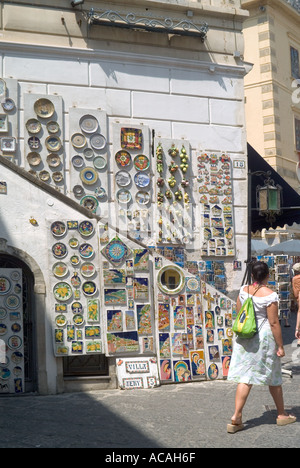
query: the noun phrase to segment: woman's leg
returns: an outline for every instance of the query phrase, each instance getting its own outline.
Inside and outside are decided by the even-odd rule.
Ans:
[[[232,418],[232,422],[237,423],[237,424],[242,422],[242,412],[246,402],[249,394],[252,387],[252,385],[247,384],[243,383],[239,383],[237,387],[235,401],[235,412]]]
[[[286,414],[284,408],[284,404],[283,395],[282,386],[269,386],[269,389],[272,396],[277,409],[278,417],[286,416]]]

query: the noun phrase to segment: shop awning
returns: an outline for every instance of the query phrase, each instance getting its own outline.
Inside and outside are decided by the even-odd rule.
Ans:
[[[296,191],[280,176],[250,144],[248,144],[248,167],[250,172],[262,171],[266,172],[271,171],[271,177],[274,181],[276,186],[278,184],[283,188],[282,195],[282,208],[283,206],[282,214],[277,217],[275,223],[272,225],[266,221],[265,217],[261,216],[256,208],[256,188],[258,185],[263,186],[266,178],[265,176],[252,175],[251,183],[252,187],[251,194],[251,200],[252,214],[251,218],[252,226],[252,232],[260,231],[265,228],[267,229],[271,228],[282,227],[285,225],[292,225],[295,223],[300,224],[300,197]]]

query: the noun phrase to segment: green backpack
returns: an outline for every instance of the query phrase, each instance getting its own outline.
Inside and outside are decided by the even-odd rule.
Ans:
[[[242,338],[251,338],[258,333],[256,316],[253,302],[252,298],[256,293],[260,287],[258,287],[254,293],[252,297],[248,297],[242,306],[237,316],[232,328],[234,333],[238,336]]]

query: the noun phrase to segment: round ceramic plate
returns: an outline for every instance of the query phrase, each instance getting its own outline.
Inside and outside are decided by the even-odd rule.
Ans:
[[[7,332],[7,327],[4,323],[0,323],[0,336],[2,336],[6,334]]]
[[[81,269],[81,273],[84,277],[88,278],[94,275],[96,269],[93,263],[89,262],[86,262],[82,264]]]
[[[130,174],[126,171],[124,170],[122,170],[116,173],[115,179],[117,183],[120,187],[124,187],[128,186],[131,182],[131,178]]]
[[[82,116],[79,122],[80,127],[83,132],[88,133],[94,133],[97,131],[98,127],[98,122],[96,118],[93,116],[88,114],[83,116]]]
[[[140,154],[142,155],[137,155],[134,159],[134,164],[135,168],[141,171],[144,171],[148,169],[150,165],[150,161],[148,157],[144,155]]]
[[[99,203],[96,197],[89,195],[85,195],[80,201],[80,205],[81,205],[92,212],[95,213],[99,204]]]
[[[106,190],[102,187],[97,187],[95,190],[95,196],[99,199],[101,199],[105,197],[106,195]]]
[[[13,350],[15,350],[21,348],[22,344],[22,340],[19,336],[15,335],[14,335],[9,338],[7,343],[9,348]]]
[[[10,295],[6,297],[5,301],[5,305],[10,309],[17,309],[19,307],[20,303],[20,298],[18,296],[14,295]]]
[[[94,255],[94,251],[93,246],[87,243],[84,243],[79,246],[79,253],[82,258],[86,258],[86,259],[90,258]]]
[[[75,303],[74,301],[71,305],[72,312],[75,314],[76,313],[82,314],[83,312],[83,307],[81,303],[77,301]]]
[[[150,178],[148,174],[141,172],[137,172],[134,177],[135,185],[136,183],[137,187],[143,188],[148,186],[150,183]]]
[[[92,296],[97,292],[97,288],[96,284],[92,281],[87,281],[83,283],[82,287],[83,293],[87,296]]]
[[[79,242],[77,238],[73,237],[69,239],[69,246],[74,249],[75,248],[77,248],[79,244]]]
[[[7,315],[7,311],[4,307],[0,307],[0,319],[2,319],[6,318]]]
[[[61,327],[65,326],[67,322],[67,319],[65,315],[61,314],[56,316],[55,321],[56,326]]]
[[[49,133],[52,134],[58,133],[60,129],[58,122],[54,121],[49,121],[46,126]]]
[[[120,189],[117,193],[117,199],[119,203],[126,203],[130,202],[131,198],[131,194],[128,190],[124,189]]]
[[[78,326],[83,324],[84,322],[84,318],[82,314],[74,314],[73,317],[73,323]]]
[[[76,168],[81,168],[83,166],[84,162],[84,161],[83,157],[79,155],[76,155],[72,157],[72,163],[75,169]]]
[[[72,135],[71,139],[72,145],[76,148],[83,148],[86,144],[86,138],[83,134],[79,133],[76,133]]]
[[[20,332],[22,328],[20,324],[18,323],[14,323],[11,325],[11,329],[13,333],[18,333]]]
[[[84,192],[84,190],[82,186],[80,185],[75,185],[73,188],[73,192],[76,197],[79,198],[83,196]]]
[[[28,144],[31,149],[38,149],[40,146],[40,139],[38,137],[34,136],[33,136],[28,139]]]
[[[50,151],[59,151],[62,146],[62,144],[60,138],[57,136],[55,136],[51,135],[47,137],[45,141],[46,148]]]
[[[88,185],[91,185],[97,182],[98,178],[98,174],[94,168],[90,167],[86,167],[80,171],[80,178],[82,181],[83,182]]]
[[[117,152],[115,156],[115,161],[116,159],[117,164],[123,167],[129,166],[131,162],[131,154],[124,150],[121,150]]]
[[[71,264],[74,266],[78,265],[80,263],[80,259],[77,255],[73,255],[70,259]]]
[[[28,163],[32,166],[38,166],[41,162],[41,156],[36,152],[30,152],[29,154],[28,152],[27,159]]]
[[[137,191],[135,198],[138,203],[142,205],[145,205],[149,203],[150,199],[150,194],[148,192],[144,192],[140,191],[138,193]]]
[[[61,282],[59,283],[58,283],[54,286],[53,291],[55,298],[60,301],[67,301],[71,298],[73,294],[71,286],[66,282]]]
[[[55,243],[52,247],[52,252],[54,256],[54,257],[59,258],[64,258],[67,254],[68,253],[67,248],[65,244],[61,242],[57,242],[59,243]]]
[[[55,109],[53,104],[50,100],[45,98],[41,98],[36,101],[34,105],[34,110],[37,115],[38,116],[42,118],[47,118],[51,117],[54,113]]]
[[[59,172],[54,172],[52,175],[53,181],[57,183],[61,182],[63,179],[63,175],[62,173],[58,171]]]
[[[48,171],[44,170],[40,172],[39,175],[40,180],[44,181],[45,182],[49,180],[50,179],[50,175]]]
[[[94,153],[92,149],[90,148],[86,148],[83,150],[83,154],[86,159],[92,159],[94,157]]]
[[[32,118],[27,121],[25,125],[28,132],[32,134],[36,134],[40,132],[41,128],[41,123],[36,119]]]
[[[94,167],[98,170],[104,169],[106,167],[107,163],[105,158],[101,156],[96,156],[93,161]]]
[[[67,265],[63,262],[58,262],[53,265],[52,270],[53,273],[56,277],[61,278],[67,275],[68,273],[68,269]]]
[[[57,237],[60,237],[64,235],[66,231],[66,225],[64,222],[60,221],[56,221],[52,223],[50,228],[53,235]]]
[[[89,236],[94,232],[94,228],[93,224],[89,221],[83,221],[79,223],[78,230],[82,236]]]
[[[13,99],[7,97],[1,104],[2,104],[2,108],[7,112],[9,112],[15,109],[15,103]]]
[[[95,134],[91,136],[90,140],[90,144],[93,149],[97,150],[101,150],[105,148],[106,144],[106,139],[103,135],[99,133],[95,133]]]
[[[50,167],[54,168],[58,167],[61,163],[60,157],[56,154],[54,153],[50,153],[47,157],[47,159],[46,159],[49,166]]]
[[[11,358],[12,362],[16,363],[20,363],[23,359],[23,354],[20,352],[14,352],[13,354],[12,352]]]

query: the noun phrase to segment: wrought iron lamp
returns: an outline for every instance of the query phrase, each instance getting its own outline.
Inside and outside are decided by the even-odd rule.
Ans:
[[[264,175],[267,177],[265,181],[263,186],[257,186],[256,189],[257,205],[260,216],[265,216],[266,220],[272,225],[275,221],[277,216],[281,214],[282,187],[278,184],[275,186],[274,180],[270,179],[271,172],[258,172],[251,174],[254,175]]]

